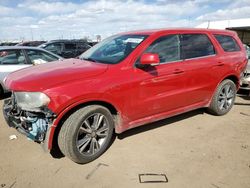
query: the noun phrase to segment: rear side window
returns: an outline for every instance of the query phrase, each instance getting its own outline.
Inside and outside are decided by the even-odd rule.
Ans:
[[[213,45],[207,35],[203,34],[184,34],[182,35],[181,36],[181,53],[182,59],[187,59],[201,57],[205,56],[214,55],[215,54],[215,50]]]
[[[229,52],[240,51],[240,48],[236,41],[233,37],[225,35],[214,35],[217,40],[218,41],[225,52]]]

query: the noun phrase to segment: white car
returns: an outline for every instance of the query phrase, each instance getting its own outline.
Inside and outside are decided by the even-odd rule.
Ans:
[[[244,46],[246,50],[248,59],[248,63],[245,71],[244,72],[240,81],[240,89],[246,90],[250,90],[250,47],[244,44]]]
[[[18,70],[24,68],[34,65],[45,63],[58,60],[62,60],[63,58],[57,55],[47,51],[43,49],[33,47],[15,46],[6,46],[4,47],[0,47],[0,96],[7,91],[3,83],[5,77],[10,73]]]

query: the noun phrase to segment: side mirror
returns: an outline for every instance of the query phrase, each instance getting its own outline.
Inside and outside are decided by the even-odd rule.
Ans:
[[[158,54],[150,53],[146,53],[142,55],[140,59],[140,65],[145,66],[155,66],[160,64],[159,54],[158,56]]]

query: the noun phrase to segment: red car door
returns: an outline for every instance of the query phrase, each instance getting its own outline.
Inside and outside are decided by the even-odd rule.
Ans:
[[[186,72],[186,77],[187,77],[186,81],[184,85],[185,89],[185,95],[188,100],[186,101],[186,105],[192,105],[209,102],[210,99],[218,81],[218,77],[220,77],[221,73],[219,70],[224,69],[218,63],[218,58],[215,48],[209,38],[206,34],[201,34],[197,33],[195,34],[185,34],[181,35],[181,55],[183,60],[183,66]]]
[[[159,55],[160,61],[160,65],[141,68],[134,68],[131,76],[133,80],[132,85],[133,89],[131,91],[131,109],[129,113],[129,117],[131,118],[131,121],[139,119],[156,114],[171,111],[179,108],[185,105],[185,97],[184,86],[186,78],[185,71],[182,66],[182,61],[180,57],[179,35],[168,35],[159,38],[152,43],[147,49],[144,53],[155,53]],[[139,60],[136,62],[139,63]]]

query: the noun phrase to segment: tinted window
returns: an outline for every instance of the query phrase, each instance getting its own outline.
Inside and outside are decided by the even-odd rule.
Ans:
[[[0,51],[0,64],[5,65],[9,65],[24,64],[26,63],[24,54],[23,53],[21,50],[2,50],[4,51]]]
[[[27,54],[32,64],[40,64],[44,63],[58,60],[58,58],[46,52],[44,52],[36,50],[27,50]]]
[[[72,50],[76,49],[76,44],[74,43],[65,43],[65,49],[68,50]]]
[[[159,38],[150,45],[145,52],[148,53],[155,53],[159,55],[160,61],[162,63],[167,62],[176,61],[180,60],[180,46],[179,36],[177,35],[170,35],[162,37]]]
[[[45,47],[43,48],[49,51],[55,52],[56,53],[60,53],[61,51],[61,44],[59,43],[53,43],[49,44]]]
[[[184,34],[182,35],[181,36],[181,47],[182,59],[186,59],[195,58],[199,57],[212,55],[215,54],[215,50],[214,47],[208,37],[204,34]]]
[[[239,46],[233,37],[225,35],[214,35],[217,40],[220,44],[224,51],[228,52],[239,51],[240,51],[240,47]]]
[[[92,46],[90,46],[86,43],[78,43],[77,46],[78,49],[88,49]]]

